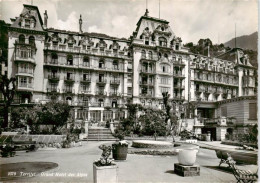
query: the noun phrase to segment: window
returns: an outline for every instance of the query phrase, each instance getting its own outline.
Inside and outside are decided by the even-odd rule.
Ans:
[[[89,59],[89,58],[85,56],[83,59],[83,66],[88,66],[86,67],[90,66]]]
[[[145,37],[145,45],[149,45],[149,37]]]
[[[165,47],[167,46],[167,41],[164,37],[160,37],[159,40],[159,45]]]
[[[169,92],[169,89],[171,88],[165,87],[160,87],[161,93]]]
[[[127,81],[128,83],[132,83],[132,75],[130,74],[128,74],[128,78]]]
[[[127,94],[130,95],[132,94],[132,87],[127,87]]]
[[[35,44],[35,40],[34,36],[30,36],[29,39],[29,43],[30,45],[34,45]]]
[[[153,55],[151,51],[149,51],[148,54],[148,58],[151,59],[153,58]]]
[[[19,43],[20,43],[24,44],[25,42],[25,36],[24,35],[20,35],[19,38]]]
[[[89,90],[89,85],[83,84],[81,85],[81,89],[84,93],[85,92]]]
[[[163,73],[168,73],[169,72],[169,68],[168,65],[161,65],[161,69]]]
[[[73,65],[73,56],[71,55],[67,55],[67,65]]]
[[[169,84],[169,78],[165,77],[162,77],[161,80],[161,84]]]
[[[141,54],[141,58],[146,58],[146,54],[145,50],[142,50]]]
[[[101,60],[99,62],[99,68],[104,68],[104,62],[105,61]]]
[[[57,83],[50,83],[50,89],[51,91],[55,91],[56,93],[57,89]]]
[[[27,87],[27,78],[25,77],[21,77],[20,80],[19,86],[22,87]]]
[[[51,55],[52,61],[50,62],[54,63],[57,63],[58,61],[58,57],[57,53],[52,53]]]
[[[175,50],[179,50],[179,44],[176,44],[175,46]]]
[[[114,60],[116,61],[113,61],[113,69],[118,70],[118,61]]]
[[[167,58],[168,58],[168,56],[165,52],[164,57]]]
[[[257,104],[255,103],[249,103],[249,119],[252,120],[256,120],[257,118]]]

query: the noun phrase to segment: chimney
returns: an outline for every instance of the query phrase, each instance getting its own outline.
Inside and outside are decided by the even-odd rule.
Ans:
[[[47,21],[48,19],[47,10],[45,10],[44,17],[44,26],[43,24],[44,28],[47,28]]]
[[[83,33],[82,28],[82,16],[80,14],[79,25],[79,33]]]

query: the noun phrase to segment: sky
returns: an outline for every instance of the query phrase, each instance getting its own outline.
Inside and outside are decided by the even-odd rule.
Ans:
[[[136,28],[136,24],[141,16],[145,13],[146,5],[149,11],[149,16],[159,18],[159,6],[160,8],[160,18],[167,20],[176,36],[181,37],[184,43],[192,42],[197,43],[200,38],[208,38],[212,40],[214,44],[223,43],[235,37],[235,23],[236,25],[236,35],[238,36],[251,34],[258,30],[258,4],[257,0],[0,0],[0,19],[10,23],[10,18],[18,17],[23,8],[23,4],[32,4],[38,7],[43,18],[44,11],[47,10],[48,14],[48,27],[51,27],[64,30],[79,31],[78,21],[80,14],[82,15],[84,32],[93,32],[104,33],[111,36],[129,38],[132,33]]]

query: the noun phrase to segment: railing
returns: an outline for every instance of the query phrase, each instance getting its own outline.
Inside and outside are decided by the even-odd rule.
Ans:
[[[175,99],[180,100],[184,100],[186,98],[183,96],[173,96],[173,99],[177,100]]]
[[[49,76],[48,74],[48,79],[57,80],[61,79],[60,78],[60,75],[56,74],[55,75],[51,74]]]
[[[98,84],[106,84],[107,82],[107,80],[105,79],[97,79],[96,82]]]
[[[120,96],[122,94],[118,92],[110,92],[110,94],[108,95],[113,96]]]
[[[145,97],[154,97],[154,95],[152,94],[147,94],[149,93],[143,94],[145,93],[140,93],[140,96]]]
[[[18,68],[18,74],[31,74],[32,76],[33,73],[33,69],[23,69],[19,67]]]
[[[61,91],[56,87],[57,88],[52,87],[48,87],[47,90],[47,92],[55,92],[59,93]]]
[[[185,75],[181,72],[173,72],[173,76],[178,77],[185,77]]]
[[[64,81],[69,82],[74,82],[75,81],[75,77],[74,76],[70,76],[70,77],[65,76],[64,79]]]
[[[142,73],[154,73],[156,72],[152,69],[145,69],[143,68],[139,71]]]
[[[91,90],[84,90],[82,89],[80,90],[81,94],[91,94]]]
[[[139,83],[142,85],[154,85],[154,82],[150,81],[140,81]]]
[[[87,82],[87,83],[91,82],[91,77],[81,77],[80,81],[83,82]]]
[[[120,84],[120,80],[116,79],[112,79],[114,80],[110,80],[110,84],[114,84],[119,85]]]
[[[96,91],[96,95],[106,95],[106,92],[104,91]]]

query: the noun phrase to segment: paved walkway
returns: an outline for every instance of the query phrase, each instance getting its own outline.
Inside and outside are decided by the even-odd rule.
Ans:
[[[177,156],[162,156],[142,155],[128,154],[127,161],[119,161],[115,163],[119,166],[119,182],[125,182],[129,183],[136,182],[203,182],[207,183],[214,182],[214,183],[221,182],[236,182],[233,174],[223,171],[223,169],[218,169],[219,160],[216,156],[215,151],[207,149],[200,149],[198,154],[196,163],[200,165],[201,169],[201,173],[200,176],[192,177],[183,177],[179,176],[174,173],[174,163],[178,162]],[[39,174],[35,177],[28,178],[26,176],[22,178],[12,180],[8,179],[6,181],[21,182],[93,182],[93,161],[99,158],[102,151],[97,148],[101,144],[111,144],[111,142],[83,142],[83,146],[66,149],[46,150],[39,150],[35,152],[28,153],[24,152],[18,152],[16,157],[10,158],[0,158],[0,164],[22,162],[34,162],[38,161],[49,162],[53,162],[59,164],[58,168],[49,171],[48,173],[59,173],[60,176],[48,176],[48,174],[43,175]],[[77,175],[81,173],[82,176],[76,176],[68,177],[69,173],[73,173]],[[250,168],[256,168],[254,166]]]

